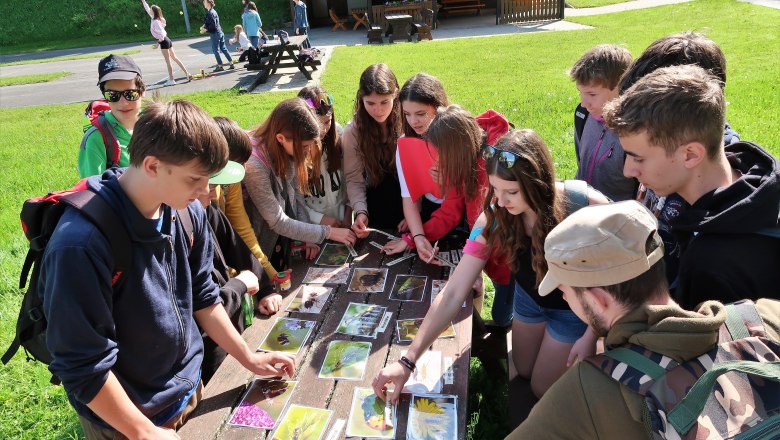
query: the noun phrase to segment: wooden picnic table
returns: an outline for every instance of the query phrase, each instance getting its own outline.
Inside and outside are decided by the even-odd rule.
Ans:
[[[247,64],[246,68],[249,70],[260,70],[251,88],[253,88],[260,84],[267,82],[269,75],[276,73],[278,68],[297,67],[309,81],[312,79],[311,72],[306,68],[311,68],[311,71],[317,70],[317,66],[321,64],[320,60],[315,60],[305,63],[300,63],[299,55],[303,44],[308,40],[308,35],[294,35],[289,37],[289,44],[283,45],[274,45],[264,44],[260,49],[269,53],[269,56],[262,57],[260,63],[256,64]]]
[[[410,29],[412,22],[412,16],[408,14],[386,14],[385,17],[388,23],[387,33],[389,34],[389,42],[392,43],[397,39],[402,38],[406,38],[410,43],[412,40]]]
[[[449,267],[427,264],[414,257],[389,267],[385,264],[401,256],[400,254],[386,256],[368,242],[385,243],[390,239],[374,231],[368,238],[360,240],[355,247],[359,257],[350,260],[349,268],[388,268],[388,273],[383,293],[363,293],[347,292],[349,281],[341,285],[327,285],[334,289],[319,315],[284,311],[294,295],[309,267],[315,267],[314,260],[294,259],[291,292],[284,297],[282,311],[271,317],[257,315],[252,326],[245,330],[243,337],[251,347],[258,347],[278,317],[289,317],[318,321],[314,329],[297,357],[297,371],[292,379],[299,381],[289,403],[333,410],[326,432],[326,436],[339,418],[348,421],[353,392],[356,387],[368,387],[380,369],[400,358],[400,351],[408,349],[408,344],[398,344],[395,326],[396,319],[423,318],[430,305],[430,292],[433,279],[446,279],[450,271]],[[226,423],[244,392],[255,376],[229,355],[204,389],[203,398],[196,410],[179,433],[182,438],[190,440],[270,438],[267,431],[252,428],[231,426]],[[443,385],[441,394],[458,395],[458,439],[464,439],[468,410],[468,380],[472,333],[472,301],[470,297],[453,322],[456,332],[455,338],[435,340],[432,349],[442,352],[442,359],[452,358],[453,383]],[[330,342],[336,340],[370,341],[373,346],[362,381],[319,379],[318,374]],[[336,330],[349,302],[376,304],[386,307],[393,315],[385,331],[377,335],[376,339],[338,334]],[[425,295],[422,302],[403,302],[388,299],[396,275],[400,274],[407,274],[427,276]],[[404,393],[397,408],[396,438],[405,438],[410,395]],[[451,238],[439,242],[440,249],[461,249],[465,237]],[[346,436],[343,430],[339,438]]]

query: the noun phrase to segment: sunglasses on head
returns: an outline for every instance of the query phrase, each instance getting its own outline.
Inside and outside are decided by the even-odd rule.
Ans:
[[[512,168],[516,161],[520,156],[512,152],[508,151],[501,150],[489,144],[485,144],[482,148],[482,156],[486,161],[491,159],[498,154],[498,162],[503,165],[506,169]]]
[[[104,98],[110,102],[118,102],[122,96],[128,101],[134,101],[138,100],[141,96],[141,91],[137,89],[131,89],[122,91],[107,90],[103,91]]]
[[[310,98],[306,100],[310,107],[314,108],[317,114],[321,116],[325,116],[331,113],[333,108],[333,97],[329,94],[321,94],[314,98]]]

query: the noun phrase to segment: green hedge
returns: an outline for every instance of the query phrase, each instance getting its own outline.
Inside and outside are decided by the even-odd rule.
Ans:
[[[95,45],[100,44],[99,36],[127,36],[129,40],[137,40],[145,35],[152,38],[149,32],[149,19],[139,0],[101,0],[97,1],[67,0],[48,1],[44,0],[5,1],[0,9],[0,45],[7,47],[24,43],[43,42],[53,38],[66,40],[91,36],[96,37]],[[290,21],[290,0],[266,0],[256,2],[266,31],[281,27]],[[173,36],[187,36],[180,0],[147,1],[151,4],[155,3],[161,7],[166,18],[168,33]],[[234,25],[241,23],[241,2],[237,0],[218,2],[216,8],[225,34],[231,34]],[[190,21],[191,35],[196,35],[205,15],[201,0],[185,0]]]

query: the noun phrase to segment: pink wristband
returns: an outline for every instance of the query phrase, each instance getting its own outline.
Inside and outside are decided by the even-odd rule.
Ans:
[[[414,240],[411,234],[412,233],[406,233],[401,236],[402,240],[406,243],[410,250],[411,249],[415,249],[416,247]]]
[[[486,261],[488,260],[489,254],[486,244],[481,243],[471,239],[467,239],[466,244],[463,250],[464,254],[470,255],[481,260]]]

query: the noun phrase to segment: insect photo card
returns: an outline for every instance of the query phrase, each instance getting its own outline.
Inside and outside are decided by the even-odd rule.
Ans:
[[[378,438],[391,439],[395,438],[395,428],[396,424],[394,407],[388,405],[375,395],[372,388],[363,388],[357,387],[354,391],[346,433],[346,437],[371,438]]]
[[[332,414],[331,410],[308,407],[292,404],[288,409],[278,426],[271,437],[274,440],[321,440]]]
[[[383,292],[388,272],[388,269],[362,268],[356,268],[353,273],[349,286],[348,291],[353,292],[365,293],[370,292]]]
[[[392,300],[409,301],[421,302],[423,299],[427,282],[427,277],[423,276],[407,275],[397,275],[394,282],[389,298]]]
[[[235,410],[228,423],[232,425],[268,429],[274,429],[298,382],[296,381],[261,379],[255,379],[248,389],[239,405]]]
[[[457,396],[453,395],[427,394],[418,395],[414,394],[411,399],[408,417],[406,440],[448,440],[457,438]]]
[[[291,312],[312,313],[320,313],[322,309],[327,303],[329,297],[333,289],[323,286],[302,284],[298,289],[295,296],[288,306],[286,310]]]
[[[411,342],[416,336],[423,321],[423,318],[416,318],[412,319],[396,320],[396,327],[399,343]],[[437,338],[452,338],[456,335],[454,327],[451,322],[442,332]]]
[[[305,276],[302,283],[307,284],[345,284],[349,276],[350,270],[348,266],[340,266],[338,267],[329,267],[325,268],[313,267],[308,268],[307,274]]]
[[[315,321],[300,320],[291,318],[277,318],[276,322],[258,349],[264,351],[279,351],[297,355],[301,348],[305,343],[316,323]]]
[[[323,248],[315,264],[326,266],[342,266],[349,260],[350,252],[348,246],[341,244],[327,243]]]
[[[368,358],[370,354],[372,345],[370,342],[350,341],[330,341],[319,375],[320,378],[329,379],[362,380],[364,375]]]
[[[336,331],[339,333],[360,336],[365,336],[373,338],[386,327],[388,318],[385,317],[387,309],[386,307],[370,304],[355,303],[351,302],[347,307]]]

